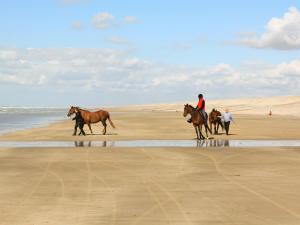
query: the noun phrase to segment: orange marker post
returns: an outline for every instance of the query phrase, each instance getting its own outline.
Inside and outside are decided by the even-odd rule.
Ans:
[[[272,111],[270,110],[268,114],[270,116],[272,116]]]

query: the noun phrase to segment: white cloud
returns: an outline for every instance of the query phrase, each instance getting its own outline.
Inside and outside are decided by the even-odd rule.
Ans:
[[[193,46],[189,43],[176,43],[175,46],[174,46],[176,50],[190,50],[192,47]]]
[[[172,74],[174,75],[165,76],[155,77],[152,81],[154,86],[161,85],[166,85],[168,86],[173,85],[179,82],[184,82],[188,80],[189,80],[189,76],[185,74]]]
[[[92,18],[92,21],[95,27],[99,29],[105,29],[110,28],[114,25],[113,20],[114,22],[114,16],[111,14],[107,12],[101,12],[97,14]]]
[[[6,49],[0,51],[0,59],[3,60],[15,60],[16,58],[16,52],[13,50],[4,50]]]
[[[67,5],[71,5],[75,4],[86,3],[90,1],[88,0],[61,0],[62,2],[63,3]]]
[[[73,29],[78,30],[82,30],[83,28],[83,24],[79,21],[74,21],[71,26]]]
[[[125,16],[124,19],[125,22],[129,24],[137,23],[138,21],[138,19],[134,16]]]
[[[129,43],[130,42],[126,39],[122,37],[117,36],[113,36],[109,38],[108,37],[107,42],[108,42],[112,44],[121,45],[128,45]]]
[[[259,63],[257,67],[254,62],[249,66],[234,67],[228,64],[224,63],[204,68],[184,67],[158,64],[135,57],[126,51],[107,49],[78,49],[74,48],[26,49],[0,49],[0,96],[4,96],[3,89],[6,85],[16,85],[15,91],[18,92],[18,87],[40,87],[58,92],[75,92],[88,93],[93,96],[104,95],[108,97],[117,93],[132,103],[137,99],[144,100],[143,96],[147,96],[148,101],[161,101],[174,100],[182,98],[189,99],[200,91],[211,97],[237,97],[258,95],[262,94],[279,95],[300,94],[300,60],[295,60],[274,65]]]
[[[271,76],[276,77],[280,77],[293,76],[298,77],[299,80],[300,78],[300,61],[298,60],[294,60],[288,63],[282,63],[276,66],[272,71]]]
[[[123,19],[123,20],[115,18],[115,16],[107,12],[99,12],[99,13],[94,16],[93,15],[92,21],[93,25],[98,29],[106,29],[116,27],[122,27],[129,24],[133,24],[138,22],[138,19],[134,16],[125,16]]]
[[[290,7],[288,11],[284,15],[282,18],[272,18],[267,24],[264,32],[260,35],[254,32],[250,33],[246,33],[241,36],[237,42],[239,44],[240,44],[255,48],[268,48],[282,50],[287,50],[300,49],[300,13],[296,7]]]

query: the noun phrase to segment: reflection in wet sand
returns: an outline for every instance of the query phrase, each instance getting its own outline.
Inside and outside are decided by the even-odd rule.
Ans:
[[[214,148],[223,147],[300,147],[300,140],[234,140],[212,139],[207,140],[134,140],[112,141],[105,141],[107,140],[99,141],[28,141],[24,142],[10,141],[0,141],[0,148],[3,147],[53,147],[101,147],[105,148],[116,147],[201,147],[206,148],[210,147]]]
[[[216,139],[212,139],[210,140],[197,140],[197,144],[196,147],[228,147],[230,146],[229,141],[229,140]]]
[[[115,142],[110,142],[110,146],[107,145],[107,141],[97,141],[97,145],[92,145],[92,141],[75,141],[74,144],[75,147],[113,147],[113,143]]]

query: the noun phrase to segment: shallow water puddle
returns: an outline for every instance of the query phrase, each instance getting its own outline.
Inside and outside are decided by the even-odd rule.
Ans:
[[[223,140],[211,139],[209,140],[138,140],[116,141],[24,141],[20,142],[16,141],[0,141],[0,147],[105,147],[168,147],[300,147],[300,140]]]

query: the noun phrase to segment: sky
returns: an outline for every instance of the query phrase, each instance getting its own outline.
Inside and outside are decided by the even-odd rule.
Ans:
[[[1,0],[0,7],[0,106],[37,106],[66,107],[70,105],[89,106],[116,106],[120,105],[188,101],[197,100],[197,94],[202,93],[207,100],[215,99],[265,97],[283,95],[300,95],[300,1],[281,0],[277,1],[237,1],[163,0],[142,1],[134,0],[25,0]]]

